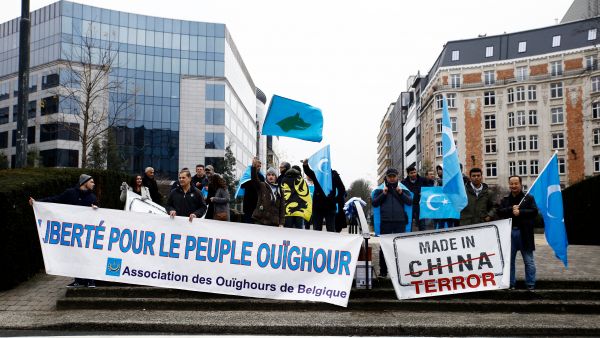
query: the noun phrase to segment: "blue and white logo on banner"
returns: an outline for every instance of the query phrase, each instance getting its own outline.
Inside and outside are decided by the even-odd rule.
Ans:
[[[119,277],[121,274],[122,259],[118,258],[112,258],[110,256],[107,260],[106,271],[106,275]]]

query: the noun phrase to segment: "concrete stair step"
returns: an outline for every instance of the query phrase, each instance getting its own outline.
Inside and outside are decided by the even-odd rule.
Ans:
[[[518,313],[486,312],[474,312],[470,313],[438,311],[425,312],[411,311],[385,311],[362,313],[350,313],[342,311],[275,311],[271,312],[257,311],[143,311],[118,310],[76,310],[72,311],[60,311],[51,316],[29,313],[0,313],[0,323],[16,323],[3,329],[20,330],[50,330],[54,332],[68,332],[69,335],[94,332],[98,334],[107,333],[190,334],[284,335],[387,336],[578,336],[600,336],[600,317],[596,314],[573,314],[529,313],[522,311]]]
[[[517,300],[485,299],[470,299],[456,298],[444,299],[439,297],[400,301],[393,299],[350,299],[348,309],[320,302],[296,301],[287,301],[239,297],[233,298],[193,299],[171,298],[127,298],[93,297],[73,297],[60,299],[57,303],[57,310],[91,309],[95,310],[112,309],[143,310],[185,310],[208,311],[313,311],[356,312],[399,311],[441,311],[464,312],[508,312],[600,314],[600,301],[580,300],[550,300],[537,298],[535,294],[531,294],[532,298]]]

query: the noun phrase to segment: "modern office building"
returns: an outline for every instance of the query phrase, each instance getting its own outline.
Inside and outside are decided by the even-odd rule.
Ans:
[[[523,177],[525,187],[531,185],[553,152],[558,152],[561,182],[566,185],[572,184],[588,176],[600,173],[600,72],[598,68],[600,41],[598,34],[600,17],[520,32],[447,42],[427,76],[422,79],[421,93],[414,93],[420,102],[417,112],[420,133],[416,148],[417,168],[429,169],[442,162],[441,126],[443,94],[447,97],[452,126],[460,160],[465,166],[465,172],[474,167],[483,168],[486,183],[505,185],[509,175],[517,174]],[[409,117],[404,125],[404,134],[413,130],[413,123]],[[406,135],[405,146],[407,152],[413,144]]]
[[[257,126],[264,115],[265,96],[256,87],[225,24],[188,21],[154,17],[105,9],[64,1],[60,1],[31,12],[31,45],[28,146],[39,151],[41,166],[78,167],[81,163],[81,144],[75,135],[57,121],[66,121],[76,107],[64,97],[61,89],[69,76],[65,63],[80,60],[73,56],[79,54],[86,43],[92,43],[95,52],[108,50],[115,57],[110,73],[100,81],[121,84],[107,90],[95,108],[99,111],[108,108],[116,123],[112,129],[126,170],[140,173],[146,166],[153,166],[159,176],[174,178],[181,167],[194,167],[197,163],[214,164],[223,158],[226,146],[230,145],[237,162],[238,176],[257,153],[258,146],[265,144],[263,153],[266,157],[266,141],[257,139]],[[17,99],[18,38],[19,20],[15,19],[0,25],[0,149],[14,163],[16,121],[14,112]],[[123,112],[112,107],[119,105],[128,107]]]

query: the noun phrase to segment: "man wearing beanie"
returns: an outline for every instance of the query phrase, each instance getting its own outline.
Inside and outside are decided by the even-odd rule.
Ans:
[[[258,173],[261,163],[257,158],[254,157],[251,168],[251,178],[250,183],[252,184],[251,188],[246,189],[246,193],[252,188],[257,196],[257,202],[251,216],[258,224],[273,226],[284,226],[284,206],[283,195],[277,181],[277,171],[273,168],[268,168],[266,175],[267,177],[266,182],[260,179]]]
[[[62,193],[58,195],[45,198],[39,199],[40,202],[46,202],[64,204],[84,206],[90,206],[94,209],[96,209],[98,204],[96,196],[93,192],[95,185],[92,176],[85,174],[81,174],[78,181],[77,186],[67,189]],[[95,281],[81,278],[75,278],[75,280],[66,287],[95,287]],[[29,199],[29,204],[32,205],[35,200],[31,196]]]

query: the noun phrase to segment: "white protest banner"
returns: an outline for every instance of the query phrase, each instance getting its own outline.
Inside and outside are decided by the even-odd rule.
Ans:
[[[144,199],[138,194],[131,191],[127,191],[127,197],[124,210],[129,211],[136,212],[149,213],[161,215],[166,215],[166,209],[149,199]]]
[[[497,221],[436,231],[383,235],[380,240],[390,277],[393,283],[398,299],[405,299],[508,288],[510,277],[511,221],[506,219]]]
[[[342,306],[347,305],[362,238],[357,235],[317,232],[202,219],[194,219],[191,224],[186,216],[172,218],[146,213],[134,213],[117,210],[35,202],[33,206],[47,274],[189,290],[263,298],[320,301]]]

